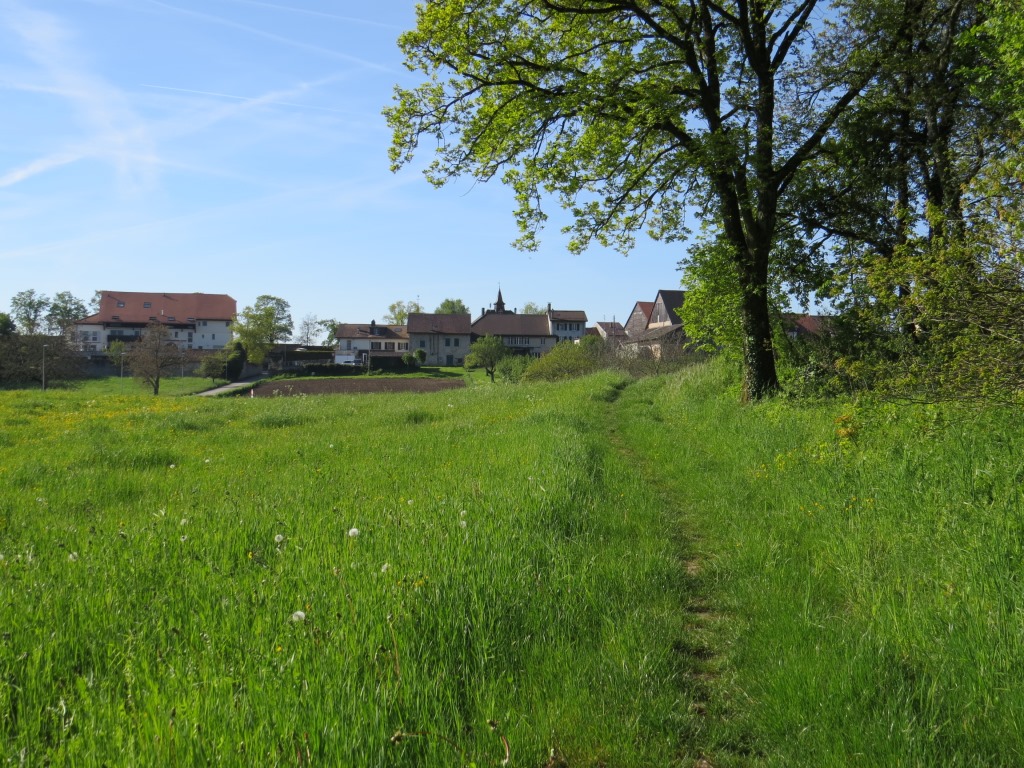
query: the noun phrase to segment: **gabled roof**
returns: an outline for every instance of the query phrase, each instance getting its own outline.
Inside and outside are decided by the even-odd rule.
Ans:
[[[655,306],[648,318],[648,322],[661,324],[668,323],[675,325],[681,324],[681,319],[676,310],[682,307],[685,297],[685,292],[681,290],[660,290],[655,301]],[[660,310],[657,310],[658,305],[664,306],[665,316],[659,316]]]
[[[785,330],[793,332],[800,336],[809,335],[818,337],[829,330],[829,317],[820,315],[799,314],[793,313],[784,313],[782,323]]]
[[[487,313],[472,323],[472,332],[481,336],[487,335],[510,336],[551,336],[547,315],[531,315],[512,313]]]
[[[626,333],[622,325],[616,321],[610,322],[596,322],[594,331],[607,338],[612,338],[625,337]]]
[[[457,335],[469,335],[472,331],[471,315],[467,314],[449,314],[409,313],[407,320],[407,328],[408,334],[434,334]]]
[[[372,322],[368,324],[339,324],[336,328],[334,336],[340,339],[372,339],[395,340],[408,340],[408,334],[404,325],[388,325]]]
[[[193,322],[197,319],[231,321],[236,313],[236,301],[228,295],[199,293],[158,293],[101,291],[99,312],[78,321],[79,324],[123,323],[146,324],[156,321],[168,323],[184,323]]]
[[[564,310],[550,309],[548,313],[552,321],[571,322],[578,322],[587,323],[587,318],[586,313],[581,310]]]
[[[639,308],[644,317],[649,321],[652,312],[655,304],[653,301],[649,302],[637,301],[634,307],[634,313]]]

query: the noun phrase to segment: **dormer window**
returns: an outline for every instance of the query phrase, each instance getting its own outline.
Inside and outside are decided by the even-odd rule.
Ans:
[[[120,320],[120,316],[118,315],[112,315],[112,319],[115,320]]]
[[[157,322],[158,320],[159,319],[155,316],[151,316],[150,315],[149,320],[153,322]]]
[[[117,307],[119,308],[123,308],[125,307],[125,303],[122,301],[117,301]]]
[[[175,317],[173,316],[168,316],[167,319],[170,322],[175,322]]]
[[[147,301],[146,301],[144,302],[143,303],[143,307],[146,308],[151,308],[151,302]]]

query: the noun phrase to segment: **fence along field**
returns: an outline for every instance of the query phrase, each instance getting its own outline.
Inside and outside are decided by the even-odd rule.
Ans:
[[[435,395],[215,400],[65,391],[0,393],[0,730],[1,759],[28,764],[155,764],[538,765],[665,765],[678,749],[681,730],[672,642],[680,634],[679,569],[663,507],[606,445],[596,424],[610,377],[559,386],[479,387]]]

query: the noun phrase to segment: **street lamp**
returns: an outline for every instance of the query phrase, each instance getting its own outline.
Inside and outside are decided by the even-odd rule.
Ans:
[[[46,350],[48,346],[47,344],[43,344],[42,349],[42,390],[45,391],[46,389]]]

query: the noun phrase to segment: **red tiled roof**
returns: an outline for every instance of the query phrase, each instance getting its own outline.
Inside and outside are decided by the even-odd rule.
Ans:
[[[409,313],[407,320],[407,329],[409,334],[432,334],[467,335],[472,332],[471,316],[467,314],[449,314]]]
[[[188,293],[156,293],[101,291],[100,307],[98,313],[77,321],[81,324],[122,323],[146,324],[154,321],[184,323],[198,319],[231,321],[236,313],[236,302],[232,297],[222,294]]]

